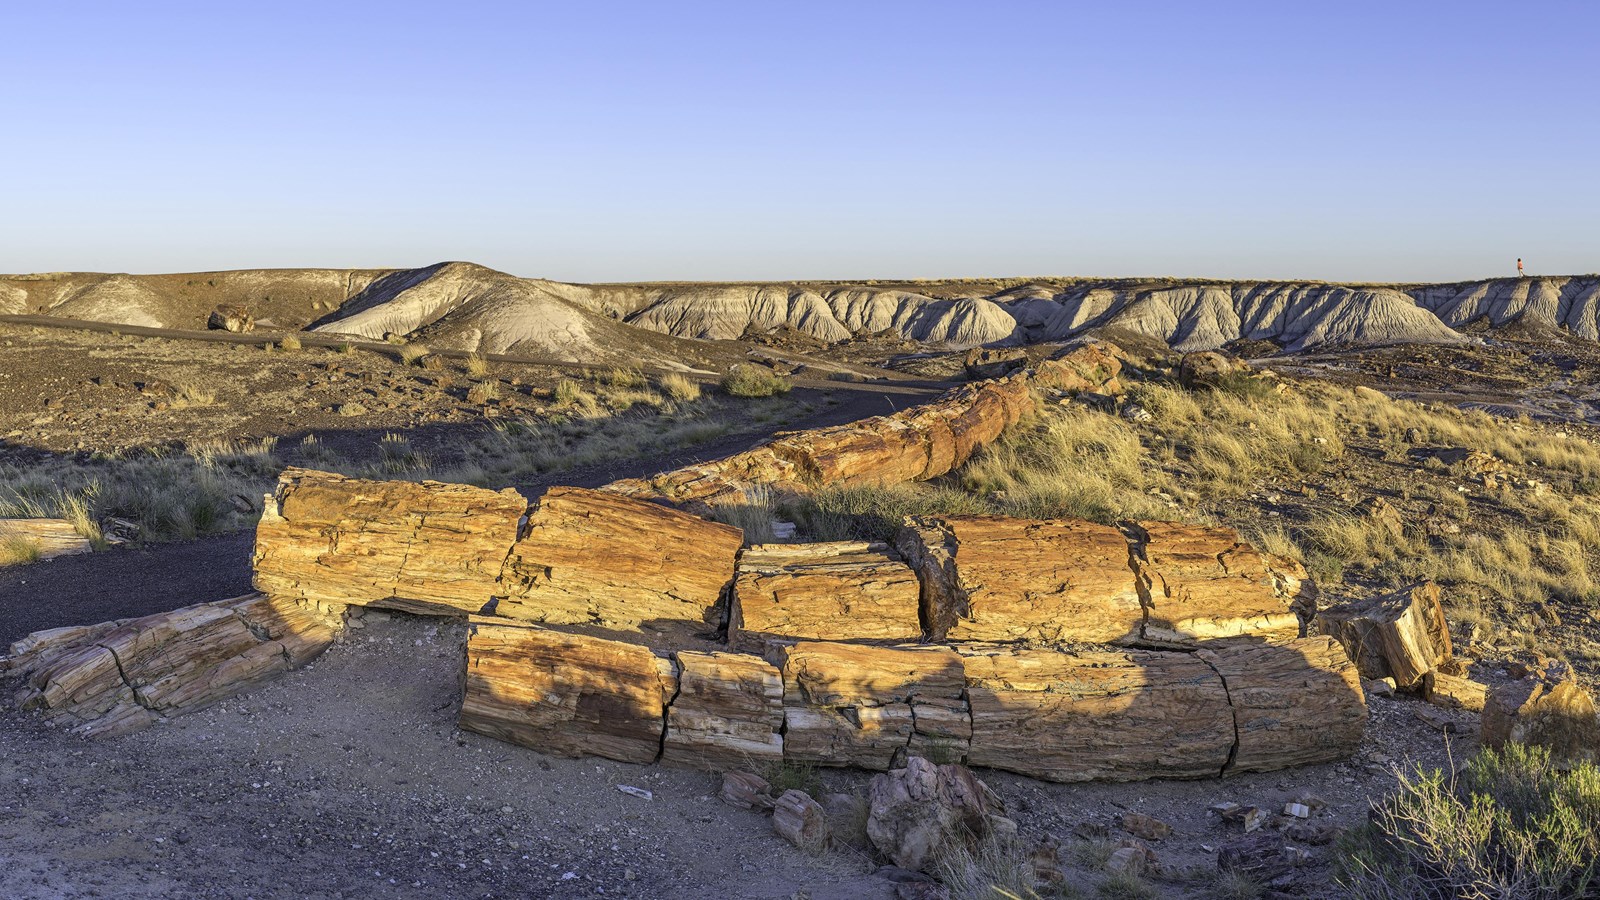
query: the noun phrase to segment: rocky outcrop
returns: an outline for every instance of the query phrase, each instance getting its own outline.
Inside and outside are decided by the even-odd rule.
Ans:
[[[783,681],[778,669],[758,656],[730,653],[680,652],[674,656],[678,664],[678,689],[668,708],[662,762],[718,771],[780,762],[783,757]]]
[[[1389,594],[1320,611],[1316,618],[1318,630],[1339,640],[1363,677],[1371,679],[1392,678],[1400,688],[1419,686],[1426,675],[1451,656],[1452,646],[1438,586],[1430,581],[1398,590]]]
[[[960,656],[950,649],[930,647],[888,648],[809,641],[779,650],[784,685],[785,759],[827,766],[848,766],[885,771],[909,754],[942,758],[961,758],[971,737],[971,721],[964,696],[965,686]]]
[[[719,600],[734,575],[735,558],[743,542],[741,530],[658,505],[607,492],[573,488],[551,488],[529,512],[522,534],[505,556],[496,615],[535,622],[566,625],[591,625],[609,630],[680,634],[719,629],[722,615]]]
[[[1030,640],[1111,643],[1137,640],[1145,615],[1130,559],[1128,542],[1118,530],[1080,520],[1067,519],[1040,521],[994,516],[949,516],[910,518],[896,539],[896,546],[922,577],[924,617],[933,640],[968,641]]]
[[[666,708],[677,690],[678,678],[674,665],[643,646],[573,634],[566,634],[535,626],[475,616],[467,647],[465,689],[459,720],[460,728],[561,756],[593,755],[626,762],[655,762],[661,754]]]
[[[36,555],[38,559],[49,559],[61,556],[92,552],[93,542],[78,533],[72,523],[63,519],[41,518],[0,518],[0,559],[8,555],[24,557]]]
[[[1291,560],[1270,557],[1258,551],[1231,529],[1213,526],[1192,526],[1169,523],[1141,523],[1136,547],[1143,598],[1148,613],[1141,637],[1145,643],[1191,646],[1203,641],[1246,636],[1256,640],[1279,641],[1298,637],[1302,628],[1295,609],[1315,611],[1315,589],[1303,567]]]
[[[344,604],[393,606],[415,612],[467,615],[480,612],[494,597],[503,562],[517,536],[518,522],[527,510],[527,501],[513,490],[491,491],[470,486],[432,482],[368,481],[292,467],[282,474],[275,493],[267,498],[257,530],[253,561],[256,589],[275,596]]]
[[[1006,810],[998,795],[966,768],[957,764],[938,765],[915,755],[901,768],[874,776],[869,789],[866,832],[874,847],[897,867],[914,871],[928,868],[945,856],[950,845],[960,847],[986,836],[995,817],[1002,816]]]
[[[171,716],[196,710],[253,684],[312,660],[331,644],[342,625],[342,609],[301,601],[254,594],[130,620],[37,633],[13,646],[6,668],[23,679],[16,701],[23,708],[41,710],[88,736],[115,735],[135,730]]]
[[[1148,651],[1061,651],[1002,648],[963,651],[973,728],[969,764],[1002,769],[1052,781],[1139,780],[1157,775],[1175,778],[1215,776],[1223,772],[1236,739],[1234,720],[1224,680],[1205,662],[1189,654]]]
[[[883,544],[859,542],[755,545],[741,553],[734,585],[728,640],[735,648],[759,652],[770,639],[907,642],[918,640],[922,632],[918,610],[920,585],[915,573]]]

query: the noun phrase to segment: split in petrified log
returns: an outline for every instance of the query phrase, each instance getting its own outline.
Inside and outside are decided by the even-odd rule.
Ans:
[[[1278,644],[1236,645],[1198,651],[1195,656],[1209,663],[1223,679],[1234,715],[1237,740],[1227,772],[1268,771],[1347,758],[1359,748],[1367,719],[1367,709],[1358,671],[1335,640],[1318,636]]]
[[[972,740],[967,762],[1059,782],[1100,780],[1127,781],[1157,777],[1190,778],[1219,775],[1227,762],[1236,740],[1233,714],[1222,678],[1204,662],[1187,653],[1130,650],[1065,652],[1039,649],[962,647],[972,719]]]
[[[2,518],[0,522],[0,551],[6,550],[9,545],[15,544],[27,549],[27,555],[42,560],[68,555],[87,553],[93,551],[93,543],[87,538],[79,534],[71,522],[63,519],[41,518]]]
[[[565,634],[536,626],[474,616],[467,646],[465,689],[459,720],[461,728],[559,756],[593,755],[628,762],[653,763],[660,755],[667,706],[678,688],[675,667],[643,646],[581,635]]]
[[[1451,656],[1452,646],[1437,584],[1425,582],[1379,597],[1320,611],[1315,622],[1321,633],[1332,636],[1340,642],[1365,679],[1392,677],[1401,688],[1416,687],[1424,676]]]
[[[954,761],[963,758],[971,735],[971,722],[965,699],[961,657],[950,649],[929,647],[890,648],[811,641],[779,650],[784,681],[785,760],[832,766],[851,766],[884,771],[904,759],[907,754]]]
[[[678,666],[678,689],[668,708],[662,761],[714,771],[765,766],[783,759],[783,681],[778,669],[758,656],[733,653],[711,653],[684,651],[674,655]]]
[[[1193,646],[1203,641],[1247,636],[1259,640],[1288,640],[1300,636],[1302,628],[1295,606],[1315,611],[1315,589],[1299,563],[1262,554],[1230,528],[1147,522],[1136,527],[1136,552],[1147,615],[1142,634],[1144,643],[1169,646]]]
[[[21,674],[25,684],[16,699],[20,707],[40,709],[76,725],[75,731],[91,736],[112,735],[138,729],[165,717],[196,710],[262,680],[303,664],[327,649],[342,626],[342,607],[321,607],[307,601],[256,594],[98,626],[51,630],[17,642],[9,668]]]
[[[908,517],[895,544],[921,577],[923,620],[932,640],[969,641],[1033,640],[1055,642],[1125,643],[1139,640],[1144,614],[1126,539],[1117,529],[1076,519],[1028,520],[997,516],[950,516],[942,517]]]
[[[910,642],[920,638],[922,631],[919,614],[920,585],[915,573],[884,545],[862,542],[832,542],[809,544],[776,544],[751,546],[740,555],[734,587],[728,638],[734,648],[759,652],[770,639]]]
[[[648,632],[671,636],[720,630],[724,608],[719,602],[733,578],[735,561],[744,537],[739,529],[655,504],[600,491],[564,487],[548,490],[529,513],[523,534],[506,557],[495,614],[521,620],[560,625],[587,625],[620,632]]]
[[[526,500],[514,490],[493,491],[464,485],[358,480],[331,473],[292,468],[284,471],[274,496],[268,498],[257,531],[254,564],[256,589],[275,595],[354,605],[387,605],[418,613],[463,615],[479,613],[493,599],[502,564],[517,537],[518,522],[528,509]]]

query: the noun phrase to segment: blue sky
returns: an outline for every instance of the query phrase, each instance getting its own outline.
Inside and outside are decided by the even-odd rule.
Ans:
[[[1600,82],[1592,63],[1600,6],[1580,3],[682,3],[62,3],[1,5],[0,271],[95,270],[147,272],[259,267],[391,267],[465,258],[518,274],[576,280],[919,277],[1045,274],[1443,280],[1510,274],[1519,255],[1536,274],[1600,271]]]

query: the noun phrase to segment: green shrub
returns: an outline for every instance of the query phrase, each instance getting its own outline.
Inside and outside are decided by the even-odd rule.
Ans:
[[[734,367],[721,381],[721,388],[730,395],[749,398],[768,397],[786,393],[793,387],[788,380],[762,367],[742,364]]]

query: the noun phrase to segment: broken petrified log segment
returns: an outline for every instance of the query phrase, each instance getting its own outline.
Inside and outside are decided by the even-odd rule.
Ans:
[[[93,544],[89,539],[77,533],[72,523],[63,519],[41,518],[0,518],[0,552],[13,544],[30,551],[27,556],[36,555],[38,559],[49,559],[61,556],[92,552]]]
[[[760,651],[770,638],[835,641],[915,641],[922,635],[918,610],[920,585],[915,573],[884,545],[861,542],[831,542],[827,543],[757,545],[746,550],[739,559],[728,638],[735,648]]]
[[[1195,655],[1211,664],[1224,681],[1233,713],[1238,740],[1227,771],[1268,771],[1347,758],[1359,748],[1367,719],[1367,710],[1358,672],[1335,640],[1318,636],[1277,644],[1232,646],[1198,651]]]
[[[778,670],[760,657],[733,653],[684,652],[677,653],[679,688],[668,709],[662,760],[666,762],[716,771],[738,767],[782,762],[783,682]]]
[[[1314,609],[1314,588],[1303,568],[1292,561],[1268,557],[1241,539],[1237,532],[1229,528],[1149,522],[1139,524],[1137,552],[1148,613],[1142,636],[1145,642],[1188,647],[1203,641],[1244,636],[1264,640],[1289,640],[1300,635],[1300,621],[1294,610],[1297,604]]]
[[[653,763],[660,753],[666,707],[677,688],[677,677],[671,661],[657,657],[647,647],[586,636],[560,633],[535,626],[475,616],[467,647],[465,690],[459,721],[461,728],[559,756],[595,755],[626,762]]]
[[[1483,712],[1486,703],[1488,688],[1484,684],[1462,677],[1437,670],[1425,674],[1423,681],[1423,696],[1430,703],[1443,708]]]
[[[1060,782],[1100,780],[1127,781],[1158,777],[1214,777],[1222,771],[1235,742],[1234,719],[1224,682],[1210,666],[1190,654],[1152,651],[1087,651],[1071,653],[1045,649],[962,647],[973,728],[968,763]]]
[[[1338,640],[1365,678],[1377,679],[1391,676],[1402,689],[1417,686],[1426,674],[1452,655],[1452,646],[1437,584],[1426,582],[1379,597],[1320,611],[1316,620],[1319,631]]]
[[[385,605],[422,613],[476,614],[493,599],[501,566],[517,536],[518,521],[527,510],[526,500],[513,490],[494,491],[454,484],[368,481],[292,467],[282,474],[275,494],[267,500],[258,528],[254,555],[255,587],[271,595],[356,605]]]
[[[772,823],[775,832],[806,852],[817,854],[827,849],[830,841],[830,830],[826,812],[820,804],[808,794],[795,788],[785,791],[774,804]]]
[[[1074,519],[1036,521],[996,516],[954,516],[946,517],[908,517],[895,545],[921,576],[924,619],[933,640],[968,641],[1029,640],[1110,643],[1138,640],[1144,615],[1124,536],[1114,528]]]
[[[960,656],[948,648],[889,648],[809,641],[781,649],[785,715],[785,760],[885,770],[908,754],[959,760],[964,756],[971,732]]]
[[[53,630],[50,636],[29,643],[15,667],[26,680],[16,702],[25,708],[38,708],[77,724],[77,731],[92,736],[125,733],[169,716],[197,709],[261,680],[307,662],[329,646],[343,621],[340,613],[305,602],[256,594],[91,628]]]
[[[1087,341],[1077,346],[1065,349],[1053,358],[1036,363],[1030,370],[1030,381],[1037,386],[1076,393],[1090,391],[1111,395],[1122,394],[1122,384],[1117,380],[1122,368],[1121,356],[1124,352],[1114,345],[1104,341]]]
[[[1481,737],[1484,745],[1497,748],[1512,742],[1547,748],[1557,757],[1595,760],[1600,754],[1600,723],[1593,698],[1570,678],[1557,681],[1538,677],[1531,677],[1493,687],[1488,694],[1481,721]]]
[[[995,817],[1005,814],[1005,808],[999,797],[967,768],[956,764],[937,765],[924,758],[910,756],[905,767],[874,776],[869,789],[866,833],[873,846],[898,867],[909,870],[923,870],[947,855],[947,845],[985,837]]]
[[[743,541],[741,530],[659,505],[605,492],[575,488],[551,488],[528,514],[526,528],[506,558],[496,615],[536,622],[591,625],[611,630],[674,633],[715,630],[721,626],[720,596],[733,577],[735,560]]]

